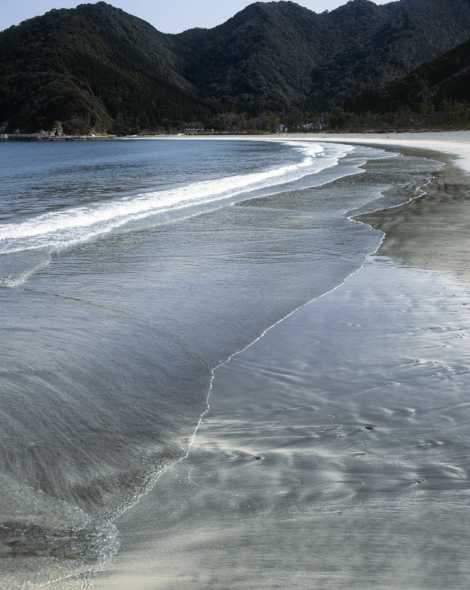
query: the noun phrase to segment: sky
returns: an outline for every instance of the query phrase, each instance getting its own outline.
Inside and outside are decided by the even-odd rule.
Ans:
[[[110,3],[150,22],[158,29],[164,32],[174,33],[194,27],[211,27],[223,22],[252,2],[248,0],[106,0]],[[99,0],[0,0],[0,30],[29,18],[43,13],[53,8],[70,8],[82,3],[94,3]],[[298,4],[319,12],[333,9],[347,1],[345,0],[298,0]],[[373,0],[378,4],[383,4],[391,0]]]

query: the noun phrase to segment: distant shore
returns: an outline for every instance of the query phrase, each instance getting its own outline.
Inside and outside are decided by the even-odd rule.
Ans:
[[[409,149],[423,151],[436,155],[441,154],[455,160],[455,164],[463,171],[470,172],[470,131],[463,130],[461,131],[443,131],[372,133],[294,133],[251,135],[227,135],[189,136],[175,135],[134,137],[134,139],[147,139],[212,140],[238,140],[289,141],[293,140],[327,142],[362,145],[376,147],[382,147],[396,149]]]
[[[381,134],[319,134],[314,137],[319,141],[353,144],[368,145],[376,147],[386,147],[398,149],[413,149],[435,154],[443,154],[455,161],[456,166],[465,172],[470,172],[470,131],[462,130],[463,131],[433,132],[393,133]]]
[[[294,140],[331,142],[351,144],[360,144],[381,147],[418,149],[436,153],[441,153],[456,159],[456,164],[466,172],[470,172],[470,131],[420,131],[377,133],[372,132],[356,133],[335,133],[331,132],[315,133],[274,133],[244,134],[186,134],[182,133],[174,134],[143,134],[123,136],[109,135],[86,135],[78,136],[74,135],[50,136],[39,133],[29,134],[0,134],[0,141],[91,141],[114,140],[150,140],[154,139],[203,140],[260,140],[271,141]]]
[[[34,133],[30,134],[0,134],[0,141],[27,141],[31,142],[54,141],[82,141],[105,140],[110,140],[118,138],[114,135],[70,135],[52,136],[39,133]]]
[[[442,152],[466,161],[466,163],[460,162],[470,172],[470,131],[465,130],[457,131],[438,131],[376,132],[370,131],[358,133],[346,132],[342,133],[334,132],[300,133],[250,133],[242,134],[220,133],[194,134],[189,133],[161,134],[154,134],[146,133],[123,136],[109,134],[77,135],[66,135],[54,136],[41,133],[21,134],[10,134],[0,133],[0,141],[83,141],[155,139],[228,140],[267,140],[271,141],[288,140],[306,140],[369,145],[384,147],[423,149],[436,152]]]

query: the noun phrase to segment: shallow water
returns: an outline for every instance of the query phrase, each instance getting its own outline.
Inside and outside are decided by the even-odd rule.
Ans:
[[[319,587],[417,587],[456,587],[465,576],[465,565],[452,575],[442,567],[450,555],[461,560],[466,542],[442,552],[443,539],[462,533],[465,523],[454,512],[465,496],[464,434],[459,448],[454,435],[443,436],[443,426],[464,416],[466,360],[465,289],[434,273],[400,267],[389,260],[367,258],[381,245],[383,232],[349,219],[350,212],[390,207],[414,197],[440,167],[435,161],[362,148],[245,142],[152,142],[63,145],[66,155],[50,153],[62,145],[12,146],[14,162],[3,175],[28,162],[28,149],[43,149],[41,196],[35,204],[28,179],[19,184],[17,200],[4,194],[4,220],[0,227],[4,288],[0,290],[1,361],[0,448],[4,495],[0,503],[1,588],[41,587],[172,588],[242,588]],[[442,516],[450,525],[429,542],[429,520],[445,494]],[[438,577],[419,564],[442,554]],[[76,184],[61,195],[59,176]],[[65,232],[54,222],[74,220]],[[427,547],[417,546],[414,530],[418,531]],[[94,193],[79,189],[98,180]],[[107,212],[96,225],[96,211]],[[402,564],[402,578],[391,575]],[[211,411],[205,414],[208,391]]]
[[[468,454],[469,318],[461,313],[468,299],[468,289],[426,272],[398,268],[386,260],[370,262],[341,288],[312,303],[270,332],[258,343],[218,371],[209,416],[202,425],[189,459],[167,474],[153,491],[120,526],[126,542],[109,578],[104,578],[98,588],[103,588],[151,588],[252,588],[255,579],[257,588],[465,588],[468,583]],[[433,293],[433,299],[423,301],[423,292]]]

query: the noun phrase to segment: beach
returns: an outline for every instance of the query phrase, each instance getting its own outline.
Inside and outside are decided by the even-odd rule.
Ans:
[[[470,131],[435,131],[432,132],[394,133],[386,134],[376,134],[372,133],[362,134],[345,134],[347,135],[336,134],[316,135],[317,138],[327,141],[344,141],[349,144],[375,145],[378,146],[420,150],[425,150],[429,152],[433,152],[442,153],[455,159],[458,167],[467,172],[470,171]]]
[[[208,412],[196,434],[188,459],[165,477],[123,526],[125,544],[114,575],[104,576],[100,588],[238,588],[251,588],[255,578],[258,588],[410,588],[417,589],[466,588],[469,572],[465,561],[468,542],[465,508],[468,491],[467,430],[468,331],[465,227],[468,222],[467,179],[457,168],[422,170],[415,159],[412,165],[413,175],[429,172],[424,183],[395,184],[373,208],[375,212],[353,216],[386,234],[363,265],[337,285],[274,326],[258,340],[217,369]],[[437,151],[431,138],[416,145],[418,156]],[[153,511],[159,538],[150,543],[147,522]],[[445,154],[464,155],[466,146],[445,145]],[[380,180],[386,181],[385,169],[370,162]]]
[[[2,368],[3,430],[10,435],[1,448],[11,469],[2,475],[12,493],[1,509],[4,564],[0,588],[77,588],[155,590],[232,589],[267,588],[462,590],[468,586],[467,546],[470,542],[465,508],[468,496],[469,289],[466,264],[467,182],[464,160],[449,161],[449,155],[466,155],[466,136],[432,136],[416,138],[291,137],[214,139],[122,141],[93,144],[99,158],[87,210],[62,208],[25,214],[23,208],[8,229],[10,254],[1,256],[9,277],[0,291],[3,329],[8,338],[8,363]],[[161,187],[156,202],[139,187],[117,199],[117,186],[109,190],[109,177],[133,155],[126,182],[135,182],[155,166],[154,152],[168,171],[182,156],[198,184],[195,210],[181,206],[187,194],[169,183]],[[74,173],[81,191],[91,172],[86,160]],[[223,175],[224,194],[205,182],[209,170],[218,190]],[[234,172],[247,190],[234,194]],[[53,214],[70,233],[56,233]],[[28,446],[14,446],[27,429]],[[118,217],[125,205],[132,218]],[[17,253],[34,240],[35,249]]]

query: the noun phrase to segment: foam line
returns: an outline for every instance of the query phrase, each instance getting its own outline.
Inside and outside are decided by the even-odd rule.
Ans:
[[[0,225],[0,255],[43,248],[62,249],[109,233],[126,224],[164,213],[177,212],[214,202],[241,197],[246,198],[247,193],[295,181],[337,165],[339,160],[354,148],[339,145],[333,154],[327,156],[323,147],[315,142],[283,142],[301,152],[304,157],[300,162],[254,173],[198,182],[164,191],[150,192],[109,202],[67,209],[41,215],[19,223],[13,223]]]

